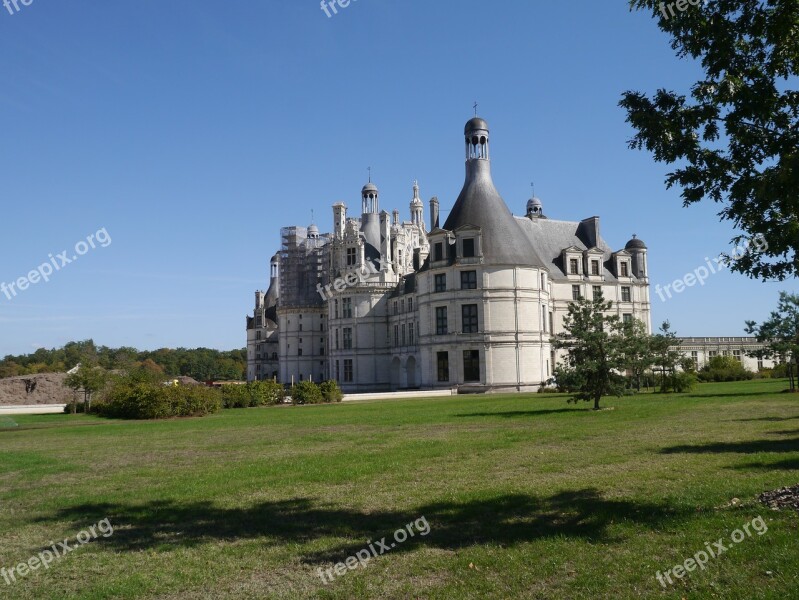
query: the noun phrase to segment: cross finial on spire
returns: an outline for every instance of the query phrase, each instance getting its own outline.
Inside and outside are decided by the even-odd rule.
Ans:
[[[633,239],[637,239],[637,234],[634,234],[632,235]]]
[[[478,114],[478,103],[477,104],[476,100],[473,107],[475,112],[475,118]]]
[[[369,168],[368,166],[369,180],[368,182],[371,183],[371,172],[372,170],[371,165]]]

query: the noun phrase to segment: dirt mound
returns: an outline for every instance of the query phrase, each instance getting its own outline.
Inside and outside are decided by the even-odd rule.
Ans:
[[[799,485],[789,488],[783,488],[761,494],[758,498],[765,505],[774,510],[780,510],[786,508],[799,511]]]
[[[72,391],[64,386],[64,381],[68,375],[64,373],[47,373],[45,374],[29,375],[0,379],[0,406],[9,406],[48,404],[65,404],[72,401]]]

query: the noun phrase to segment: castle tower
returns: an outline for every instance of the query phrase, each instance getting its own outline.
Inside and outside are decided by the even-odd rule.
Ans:
[[[420,189],[417,181],[414,181],[413,192],[413,198],[410,204],[410,211],[412,223],[418,226],[424,226],[424,218],[423,213],[424,209],[424,205],[420,197]]]

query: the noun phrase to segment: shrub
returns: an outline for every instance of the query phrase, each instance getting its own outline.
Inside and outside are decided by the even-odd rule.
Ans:
[[[754,378],[754,373],[746,370],[740,362],[736,358],[729,356],[717,356],[710,359],[707,365],[702,368],[698,374],[699,380],[703,382],[724,382],[750,380]]]
[[[284,389],[282,385],[273,381],[257,381],[242,385],[226,385],[222,387],[223,406],[227,409],[234,408],[245,408],[281,404],[284,396]]]
[[[293,400],[295,404],[320,404],[325,401],[319,386],[313,382],[309,381],[301,381],[294,386],[291,393]]]
[[[678,371],[672,375],[674,376],[666,376],[665,385],[661,391],[668,393],[684,393],[692,391],[697,382],[697,376],[695,373],[687,371]]]
[[[325,402],[330,403],[335,403],[342,402],[343,398],[343,394],[337,382],[333,380],[322,382],[319,387]]]
[[[283,385],[271,380],[259,381],[248,384],[253,402],[250,406],[261,406],[282,404],[285,393]]]
[[[134,378],[121,377],[114,380],[96,406],[96,412],[104,417],[127,419],[161,419],[175,417],[203,416],[217,412],[222,407],[222,396],[221,391],[203,386],[164,385],[159,383],[139,381]]]
[[[236,408],[246,408],[250,406],[251,400],[249,391],[245,385],[230,384],[221,387],[221,391],[223,407],[227,409]]]

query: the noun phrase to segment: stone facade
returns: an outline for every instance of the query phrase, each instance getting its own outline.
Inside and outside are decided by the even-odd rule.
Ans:
[[[255,314],[248,318],[248,380],[274,378],[284,382],[334,378],[347,393],[459,387],[472,391],[534,390],[552,376],[557,358],[549,339],[562,330],[569,303],[577,297],[602,294],[623,319],[640,319],[651,332],[647,247],[636,236],[616,251],[601,238],[598,216],[575,222],[549,219],[539,198],[529,199],[522,216],[513,216],[492,181],[488,124],[475,117],[465,127],[466,180],[443,227],[439,221],[439,200],[430,199],[430,225],[426,226],[419,185],[414,183],[409,220],[401,222],[398,211],[380,211],[380,190],[370,181],[361,192],[361,217],[350,217],[343,202],[333,205],[333,232],[321,235],[316,226],[282,229],[283,246],[272,262],[272,281],[268,292],[257,297]]]

